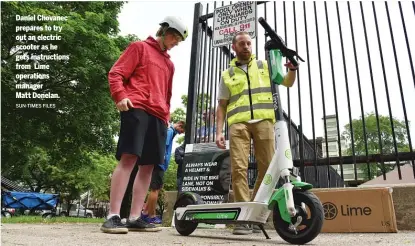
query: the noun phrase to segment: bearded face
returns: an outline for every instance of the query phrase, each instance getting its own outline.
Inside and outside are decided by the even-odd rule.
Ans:
[[[247,34],[241,33],[243,34],[238,34],[235,41],[232,46],[233,50],[234,50],[239,61],[246,61],[250,59],[252,52],[252,48],[251,39],[249,35]]]

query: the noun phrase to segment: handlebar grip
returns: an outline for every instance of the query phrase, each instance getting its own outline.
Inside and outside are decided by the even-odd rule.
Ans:
[[[263,27],[267,32],[273,32],[273,31],[269,25],[265,20],[263,17],[260,17],[258,20],[258,21]]]
[[[267,34],[274,42],[276,42],[284,56],[286,56],[294,66],[298,66],[298,62],[297,61],[292,54],[286,54],[288,53],[288,49],[284,43],[281,39],[276,33],[269,25],[263,17],[259,17],[258,20],[258,21],[262,26],[265,30]]]
[[[283,45],[285,48],[285,46],[281,41],[277,34],[275,32],[269,25],[262,16],[258,20],[258,21],[263,27],[267,33],[270,37],[272,39],[277,42],[278,42],[278,45]]]
[[[293,66],[297,67],[298,65],[298,61],[292,56],[287,56],[287,57],[293,65]]]

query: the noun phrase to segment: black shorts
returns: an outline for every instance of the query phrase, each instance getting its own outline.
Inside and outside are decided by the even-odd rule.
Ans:
[[[120,132],[117,146],[116,157],[117,161],[121,159],[121,155],[125,153],[136,155],[139,157],[137,164],[140,165],[157,165],[164,162],[167,127],[164,122],[164,121],[150,114],[141,109],[131,109],[127,111],[123,111],[120,113],[121,121]]]
[[[155,165],[152,173],[152,177],[150,185],[150,189],[153,190],[159,190],[162,188],[164,180],[164,175],[165,171],[158,165]]]

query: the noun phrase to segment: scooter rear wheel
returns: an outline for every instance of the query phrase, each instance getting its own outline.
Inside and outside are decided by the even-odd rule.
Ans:
[[[296,216],[292,218],[292,224],[296,223],[298,215],[302,217],[301,223],[294,229],[290,227],[290,223],[288,223],[282,219],[278,206],[274,206],[273,213],[273,219],[274,227],[279,236],[283,239],[289,243],[294,244],[305,244],[313,240],[321,231],[323,225],[324,217],[324,211],[322,205],[320,201],[313,193],[309,191],[297,190],[293,190],[293,195],[295,207],[297,212]]]
[[[185,193],[180,195],[175,204],[174,209],[178,208],[179,207],[185,207],[189,205],[195,205],[204,203],[202,199],[198,194],[188,192],[190,193]],[[193,231],[197,228],[198,224],[197,222],[186,220],[179,220],[176,215],[174,219],[175,219],[175,227],[179,234],[186,236],[190,235]]]

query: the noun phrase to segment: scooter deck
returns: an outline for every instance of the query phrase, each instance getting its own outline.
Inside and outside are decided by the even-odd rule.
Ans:
[[[271,211],[268,208],[268,204],[256,202],[240,202],[236,203],[208,204],[191,205],[176,208],[175,214],[178,220],[183,220],[214,224],[237,224],[242,223],[261,224],[265,223]]]

